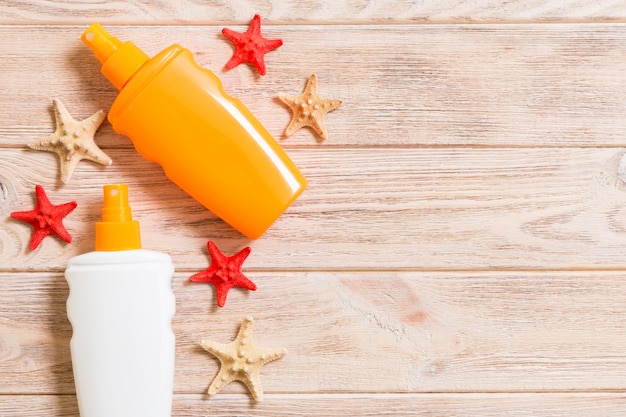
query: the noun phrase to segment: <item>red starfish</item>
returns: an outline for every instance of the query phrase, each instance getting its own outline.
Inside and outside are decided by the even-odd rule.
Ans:
[[[77,207],[77,203],[74,201],[58,205],[51,204],[42,186],[36,184],[36,195],[37,203],[35,209],[30,211],[12,212],[11,217],[31,224],[33,228],[33,232],[30,244],[30,250],[35,250],[44,238],[50,234],[54,234],[68,243],[72,241],[72,237],[65,228],[62,223],[62,219]]]
[[[266,75],[266,69],[264,61],[264,54],[281,46],[284,42],[279,39],[272,40],[264,38],[261,34],[260,25],[260,17],[257,13],[253,19],[248,30],[244,33],[236,32],[227,28],[223,28],[222,32],[234,45],[236,49],[233,55],[224,68],[231,69],[244,62],[248,62],[255,66],[261,75]]]
[[[233,286],[245,288],[253,291],[256,290],[256,285],[251,281],[240,271],[243,263],[251,251],[251,247],[246,247],[236,254],[230,257],[225,256],[218,248],[214,242],[208,240],[208,249],[212,259],[211,266],[204,271],[192,275],[189,279],[193,282],[208,282],[214,284],[216,289],[218,306],[222,308],[225,304],[228,292]]]

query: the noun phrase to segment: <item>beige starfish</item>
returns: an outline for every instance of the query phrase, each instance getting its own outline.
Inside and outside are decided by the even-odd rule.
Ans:
[[[302,95],[279,95],[278,98],[292,110],[292,117],[284,132],[285,137],[288,137],[304,126],[310,127],[320,136],[322,140],[327,139],[327,131],[325,127],[323,118],[325,114],[336,109],[342,104],[341,100],[322,99],[316,92],[317,79],[314,73],[308,80]]]
[[[95,133],[105,118],[105,113],[101,110],[90,117],[80,121],[75,120],[69,113],[64,105],[59,100],[52,100],[56,123],[56,129],[54,133],[43,139],[27,144],[32,149],[54,152],[59,155],[61,168],[61,179],[64,184],[68,182],[78,162],[83,159],[87,159],[103,165],[110,165],[113,161],[95,144],[94,137]]]
[[[232,381],[240,381],[245,384],[256,401],[261,401],[263,396],[260,378],[260,368],[269,362],[282,358],[286,353],[285,349],[279,348],[271,349],[259,348],[252,342],[252,325],[254,320],[250,317],[246,317],[243,322],[236,337],[232,342],[225,344],[204,340],[200,343],[203,349],[218,358],[221,364],[219,372],[208,389],[208,395],[214,395]]]

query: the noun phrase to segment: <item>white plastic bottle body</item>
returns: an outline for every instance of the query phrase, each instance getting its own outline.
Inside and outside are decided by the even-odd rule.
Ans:
[[[171,280],[174,270],[169,254],[139,249],[134,250],[107,252],[93,252],[70,258],[65,275],[70,288],[70,294],[67,301],[67,313],[72,326],[71,353],[80,417],[171,417],[175,347],[174,335],[171,329],[171,321],[175,311],[175,301],[171,286]]]

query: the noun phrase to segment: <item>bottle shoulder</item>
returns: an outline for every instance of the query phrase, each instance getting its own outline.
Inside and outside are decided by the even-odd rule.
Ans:
[[[166,253],[145,249],[137,249],[135,250],[113,251],[95,251],[86,253],[70,258],[67,266],[96,265],[127,264],[138,263],[161,263],[172,264],[171,257]]]
[[[127,107],[143,89],[157,77],[159,73],[165,69],[173,60],[180,56],[192,56],[189,50],[175,43],[163,50],[143,64],[122,88],[111,106],[108,117],[110,122],[115,126],[117,121],[121,116]]]

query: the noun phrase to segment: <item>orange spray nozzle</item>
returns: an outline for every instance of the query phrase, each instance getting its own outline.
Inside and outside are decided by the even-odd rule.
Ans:
[[[126,184],[104,185],[104,205],[102,211],[102,221],[96,224],[96,251],[112,251],[140,249],[141,247],[139,223],[133,220],[131,211],[128,201],[128,188]]]
[[[85,45],[87,45],[102,65],[101,71],[110,82],[120,91],[126,83],[145,62],[150,58],[131,42],[122,42],[115,37],[111,35],[97,23],[94,23],[82,34],[81,39]]]
[[[112,36],[103,28],[98,23],[94,23],[82,34],[81,39],[90,49],[93,52],[100,63],[104,64],[110,56],[122,46],[122,42],[113,36]]]

